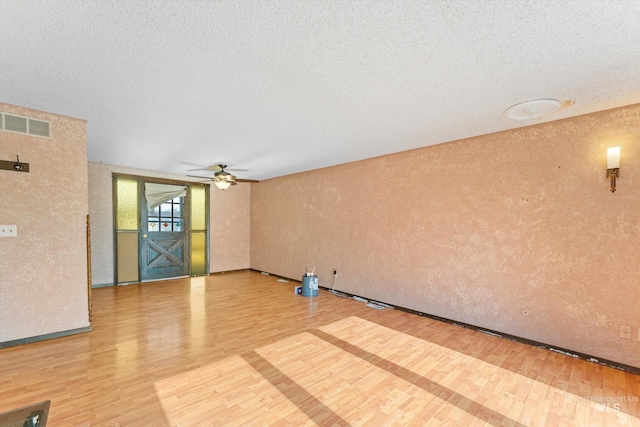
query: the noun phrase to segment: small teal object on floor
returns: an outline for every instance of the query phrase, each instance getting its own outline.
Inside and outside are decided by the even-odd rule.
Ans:
[[[304,275],[302,278],[302,295],[305,297],[313,297],[318,296],[318,275],[309,275],[311,276]]]

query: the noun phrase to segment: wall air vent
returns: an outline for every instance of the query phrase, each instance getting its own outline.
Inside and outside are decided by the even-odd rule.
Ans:
[[[6,113],[0,111],[0,130],[17,133],[27,134],[33,136],[49,138],[50,136],[50,123],[46,121],[38,120]]]

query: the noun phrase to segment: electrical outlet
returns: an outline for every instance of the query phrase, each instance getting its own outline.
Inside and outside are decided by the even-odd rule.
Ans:
[[[630,326],[622,325],[620,327],[620,335],[619,333],[620,338],[625,339],[631,339],[632,331],[631,327]]]
[[[334,270],[333,272],[334,276],[337,276],[338,275],[337,270]]]
[[[0,225],[0,237],[17,237],[17,226],[15,225]]]

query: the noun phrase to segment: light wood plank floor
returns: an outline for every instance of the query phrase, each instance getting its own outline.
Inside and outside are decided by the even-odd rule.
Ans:
[[[640,426],[640,376],[395,310],[374,310],[361,303],[322,291],[316,299],[294,295],[295,282],[281,283],[274,277],[247,271],[219,275],[94,290],[93,332],[0,350],[0,412],[42,400],[52,400],[49,426],[384,426]]]

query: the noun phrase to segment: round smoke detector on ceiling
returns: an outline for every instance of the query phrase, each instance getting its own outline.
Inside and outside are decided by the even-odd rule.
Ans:
[[[531,120],[543,117],[554,113],[565,107],[573,104],[573,102],[564,103],[556,99],[544,98],[527,101],[513,105],[504,111],[504,116],[510,119],[517,120]]]

